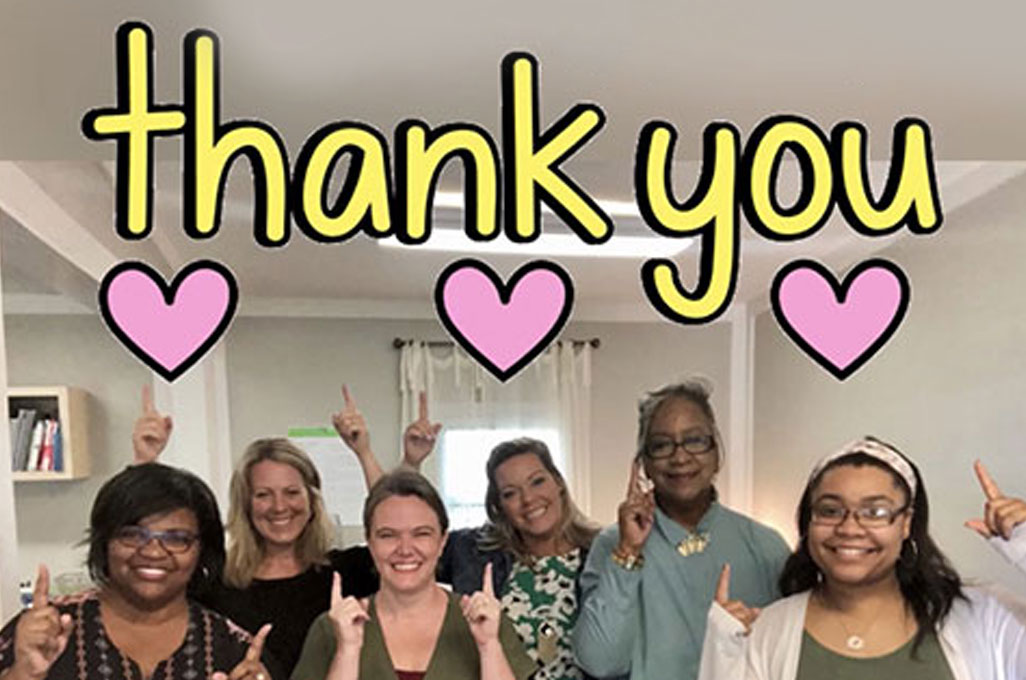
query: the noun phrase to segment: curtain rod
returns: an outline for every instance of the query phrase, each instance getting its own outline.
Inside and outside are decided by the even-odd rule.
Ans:
[[[575,339],[568,341],[574,344],[587,344],[596,349],[600,347],[601,343],[599,338],[591,338],[584,340]],[[424,343],[429,347],[451,347],[455,345],[452,341],[428,341]],[[409,340],[396,337],[393,341],[393,347],[398,350],[405,345],[414,342],[412,339]]]

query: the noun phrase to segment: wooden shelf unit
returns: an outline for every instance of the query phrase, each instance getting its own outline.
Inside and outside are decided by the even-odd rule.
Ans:
[[[16,482],[35,482],[62,481],[86,478],[90,475],[91,459],[89,449],[88,422],[89,394],[80,388],[66,386],[8,387],[7,398],[9,416],[16,415],[18,408],[32,408],[49,413],[56,413],[61,428],[63,469],[59,471],[14,471],[11,478]]]

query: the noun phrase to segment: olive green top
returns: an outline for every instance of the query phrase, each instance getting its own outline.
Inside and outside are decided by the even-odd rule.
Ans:
[[[828,649],[813,638],[808,632],[804,631],[796,680],[865,680],[870,677],[879,680],[899,679],[904,680],[955,680],[935,634],[931,633],[926,636],[913,659],[912,652],[914,639],[889,654],[867,658],[855,658],[842,655]]]
[[[444,620],[423,680],[480,680],[480,660],[476,644],[460,608],[457,594],[450,593]],[[315,620],[308,633],[298,662],[291,676],[292,680],[324,680],[336,650],[336,639],[333,625],[326,612]],[[376,614],[373,597],[369,609],[370,620],[366,622],[360,658],[360,680],[396,680],[396,676]],[[537,665],[525,652],[521,641],[510,622],[503,616],[500,627],[499,639],[516,680],[526,680],[537,669]]]

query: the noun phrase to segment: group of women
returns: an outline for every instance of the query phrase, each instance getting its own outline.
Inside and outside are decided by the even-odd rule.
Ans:
[[[446,508],[433,487],[415,471],[434,446],[441,425],[430,422],[423,394],[418,419],[405,430],[403,465],[385,474],[374,455],[365,421],[347,390],[332,424],[359,459],[370,488],[362,516],[367,546],[334,550],[318,472],[306,454],[285,439],[261,439],[249,445],[232,475],[226,544],[217,504],[208,487],[192,474],[155,462],[171,434],[172,420],[156,411],[146,391],[133,435],[136,463],[107,482],[97,495],[90,519],[88,564],[96,590],[52,601],[45,569],[41,567],[32,605],[0,630],[0,680],[59,679],[387,680],[578,680],[585,677],[794,679],[883,677],[1006,680],[1026,677],[1026,627],[1006,602],[963,583],[929,536],[927,494],[917,467],[893,447],[872,438],[861,439],[816,465],[798,506],[799,542],[794,552],[768,528],[719,504],[713,482],[723,460],[722,444],[706,388],[690,381],[651,392],[640,403],[637,449],[617,524],[600,532],[577,510],[544,442],[526,438],[500,443],[487,459],[486,526],[449,531]],[[1026,570],[1026,501],[1004,496],[981,464],[976,470],[986,498],[983,518],[966,523],[1014,563]]]

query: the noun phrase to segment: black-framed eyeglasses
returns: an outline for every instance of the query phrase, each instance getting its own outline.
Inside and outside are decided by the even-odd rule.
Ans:
[[[649,439],[644,450],[646,456],[652,459],[664,459],[673,456],[677,448],[681,448],[687,453],[697,457],[712,452],[716,445],[715,437],[710,434],[690,434],[678,440],[665,436],[655,436]]]
[[[178,554],[186,552],[197,542],[198,536],[189,531],[174,529],[162,531],[152,531],[145,527],[132,525],[123,527],[115,533],[114,539],[128,548],[139,549],[149,544],[155,538],[167,552]]]
[[[811,521],[816,524],[826,526],[837,526],[846,522],[849,515],[853,515],[856,521],[861,527],[869,529],[886,527],[892,525],[897,518],[909,510],[909,505],[904,505],[897,509],[886,506],[864,506],[854,509],[850,509],[838,503],[829,502],[812,505],[811,512]]]

